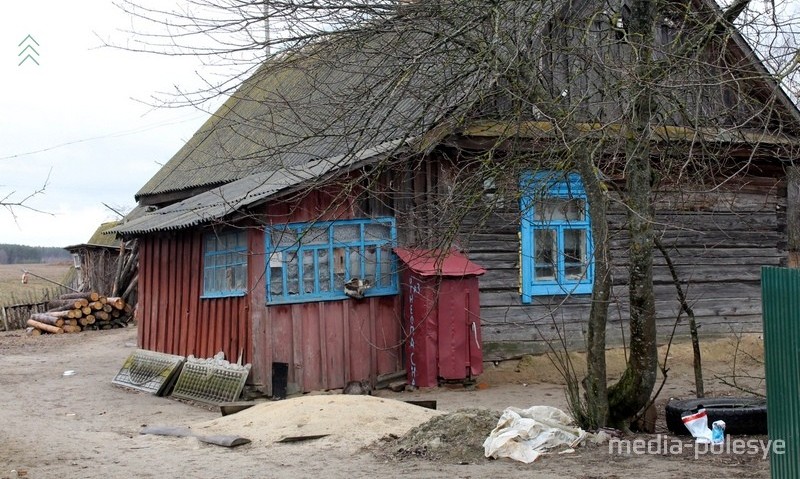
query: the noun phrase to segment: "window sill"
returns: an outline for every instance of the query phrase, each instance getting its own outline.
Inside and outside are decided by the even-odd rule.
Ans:
[[[314,296],[310,295],[304,295],[301,297],[295,296],[291,296],[287,298],[280,297],[267,301],[266,306],[272,306],[294,304],[304,303],[333,301],[352,300],[360,301],[362,299],[358,299],[342,294],[343,295],[329,296],[322,296],[318,295]],[[400,293],[396,290],[390,291],[379,291],[366,293],[363,299],[385,296],[392,296]]]
[[[217,299],[231,297],[241,297],[246,296],[246,291],[231,291],[233,292],[217,293],[210,293],[201,295],[199,299]]]
[[[586,284],[578,284],[562,285],[558,284],[533,286],[529,293],[524,293],[521,295],[522,303],[527,304],[531,303],[534,298],[550,296],[565,296],[588,295],[592,294],[592,283]]]

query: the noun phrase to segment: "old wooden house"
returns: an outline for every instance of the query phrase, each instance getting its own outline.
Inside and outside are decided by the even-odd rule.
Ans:
[[[112,294],[118,261],[123,243],[112,234],[105,234],[120,223],[116,221],[103,222],[86,242],[64,247],[72,254],[75,273],[74,288],[80,291],[98,291],[104,294]]]
[[[488,272],[479,278],[483,359],[498,360],[546,350],[544,341],[557,339],[572,348],[582,348],[594,272],[588,204],[580,176],[570,172],[567,150],[553,148],[568,135],[548,112],[569,110],[573,137],[603,146],[599,156],[611,197],[624,184],[625,168],[615,164],[629,139],[617,122],[638,87],[612,88],[630,75],[631,47],[625,37],[625,19],[602,1],[504,2],[501,30],[461,2],[430,10],[417,1],[396,17],[315,44],[263,64],[137,194],[139,216],[116,228],[118,235],[139,238],[139,346],[180,355],[210,356],[218,351],[253,364],[251,383],[270,394],[273,363],[288,364],[288,381],[300,390],[336,388],[351,380],[371,379],[403,369],[403,287],[394,248],[457,248]],[[786,232],[797,204],[787,200],[787,167],[795,159],[800,115],[782,89],[772,81],[743,38],[727,23],[721,23],[714,37],[703,44],[696,63],[686,61],[659,80],[658,124],[652,125],[652,157],[658,168],[655,228],[660,242],[669,254],[704,334],[760,330],[759,267],[787,263],[792,243]],[[614,284],[608,335],[610,343],[624,342],[627,311],[625,206],[613,200],[610,218]],[[696,1],[691,15],[665,9],[655,40],[662,54],[699,25],[715,25],[720,13],[710,2]],[[673,278],[659,255],[654,272],[659,330],[671,331],[679,310]],[[472,45],[515,45],[516,60],[505,59],[502,47],[490,59]],[[479,18],[473,29],[457,38],[439,34]],[[581,53],[591,48],[614,60],[599,66]],[[354,296],[345,290],[354,283],[365,287]]]

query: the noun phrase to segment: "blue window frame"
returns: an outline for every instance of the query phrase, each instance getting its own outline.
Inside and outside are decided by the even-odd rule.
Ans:
[[[587,197],[579,175],[574,173],[552,172],[525,173],[521,180],[521,294],[523,303],[531,303],[533,296],[548,295],[591,294],[594,270],[591,232]]]
[[[396,243],[395,218],[384,218],[305,222],[270,226],[266,228],[266,264],[267,302],[273,304],[346,299],[345,284],[357,278],[368,284],[363,296],[393,295],[398,293],[397,262],[392,249]]]
[[[214,232],[206,234],[204,238],[203,291],[203,298],[210,298],[232,296],[241,296],[246,293],[247,283],[247,238],[246,231],[227,231],[219,233]]]

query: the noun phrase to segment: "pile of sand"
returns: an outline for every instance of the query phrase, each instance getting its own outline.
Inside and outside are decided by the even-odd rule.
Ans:
[[[256,445],[267,445],[288,437],[330,434],[324,442],[334,442],[339,446],[356,450],[388,435],[401,436],[414,427],[442,413],[396,400],[371,396],[338,394],[304,396],[285,400],[262,403],[234,414],[198,424],[191,428],[196,435],[238,435],[248,438]]]

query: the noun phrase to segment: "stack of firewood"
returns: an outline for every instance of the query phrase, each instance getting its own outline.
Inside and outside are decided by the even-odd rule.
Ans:
[[[75,333],[89,329],[107,329],[125,327],[131,319],[132,309],[121,297],[108,297],[95,292],[87,293],[71,293],[62,295],[56,300],[52,300],[47,304],[50,308],[46,313],[32,313],[28,322],[28,334],[37,335],[44,333]]]

